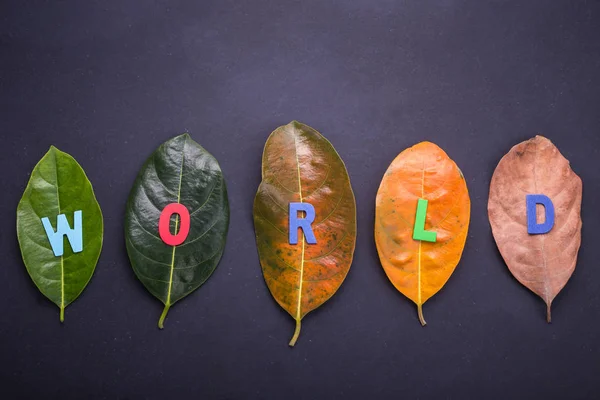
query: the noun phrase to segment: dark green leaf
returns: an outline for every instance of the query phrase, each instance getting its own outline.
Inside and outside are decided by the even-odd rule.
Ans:
[[[35,167],[17,209],[17,234],[24,262],[30,276],[41,292],[60,308],[60,321],[64,321],[64,309],[80,295],[93,275],[102,248],[103,232],[103,220],[101,211],[94,194],[92,186],[81,167],[74,158],[52,146]],[[63,238],[64,252],[62,256],[55,256],[44,228],[41,219],[47,217],[55,231],[57,227],[57,215],[62,214],[66,215],[70,228],[74,226],[74,213],[80,209],[82,213],[82,225],[83,251],[74,253],[68,241]]]
[[[211,275],[223,254],[229,222],[229,207],[225,182],[217,160],[203,148],[191,139],[188,134],[183,134],[164,143],[151,155],[142,168],[131,191],[127,206],[125,225],[126,246],[134,272],[147,289],[166,305],[158,323],[161,329],[168,310],[172,305],[202,285]],[[170,203],[182,203],[189,211],[191,217],[190,230],[186,240],[178,246],[171,246],[164,243],[159,236],[158,224],[162,210]],[[170,232],[175,235],[178,231],[179,217],[176,213],[171,219]]]

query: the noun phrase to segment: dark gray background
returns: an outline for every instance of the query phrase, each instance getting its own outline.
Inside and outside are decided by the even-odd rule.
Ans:
[[[194,1],[4,1],[0,7],[0,184],[0,300],[0,388],[3,398],[217,398],[328,399],[597,398],[600,394],[600,254],[597,242],[600,150],[600,4],[595,1],[436,1],[352,0],[256,1],[234,0]],[[353,266],[343,286],[328,303],[306,317],[296,349],[287,346],[295,325],[272,299],[262,278],[253,234],[252,201],[260,179],[261,150],[271,130],[296,118],[318,129],[334,144],[347,166],[356,195],[359,231]],[[163,332],[155,326],[163,306],[138,283],[128,263],[122,230],[126,197],[142,163],[162,141],[185,131],[220,160],[228,185],[232,215],[226,253],[210,281],[171,310]],[[395,290],[381,269],[373,239],[374,200],[383,173],[398,152],[424,139],[436,142],[457,162],[467,179],[472,201],[472,223],[463,259],[444,289],[423,306],[428,326],[418,324],[415,306]],[[514,279],[500,257],[491,234],[486,212],[489,182],[497,162],[514,145],[539,133],[551,138],[584,181],[583,243],[576,271],[553,305],[553,324],[546,324],[544,303]],[[105,217],[104,248],[93,279],[81,297],[67,309],[65,324],[58,323],[58,309],[37,291],[21,262],[15,231],[16,207],[32,169],[51,144],[73,155],[87,171]]]

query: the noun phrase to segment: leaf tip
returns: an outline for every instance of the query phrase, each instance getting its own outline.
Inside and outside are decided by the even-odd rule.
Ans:
[[[53,145],[51,145],[48,150],[45,156],[50,155],[55,158],[61,155],[65,155],[66,154],[55,146]]]
[[[302,126],[302,123],[296,120],[293,120],[287,125],[299,130]]]

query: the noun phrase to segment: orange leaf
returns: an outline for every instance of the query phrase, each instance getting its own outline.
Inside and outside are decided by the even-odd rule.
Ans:
[[[470,217],[470,200],[465,180],[460,170],[441,148],[431,142],[422,142],[400,153],[386,171],[378,191],[376,201],[375,239],[380,259],[386,274],[397,290],[416,303],[421,324],[426,325],[422,313],[422,305],[443,287],[453,272],[461,257],[467,236]],[[413,239],[416,212],[419,199],[428,200],[424,229],[438,234],[435,243]]]

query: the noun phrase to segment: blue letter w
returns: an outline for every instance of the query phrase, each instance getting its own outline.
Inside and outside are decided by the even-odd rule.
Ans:
[[[57,217],[57,229],[55,233],[47,216],[41,219],[46,233],[55,256],[62,256],[64,252],[63,245],[63,236],[67,236],[69,242],[74,253],[82,252],[83,248],[82,232],[82,210],[74,211],[74,228],[71,229],[65,215],[60,213]]]

